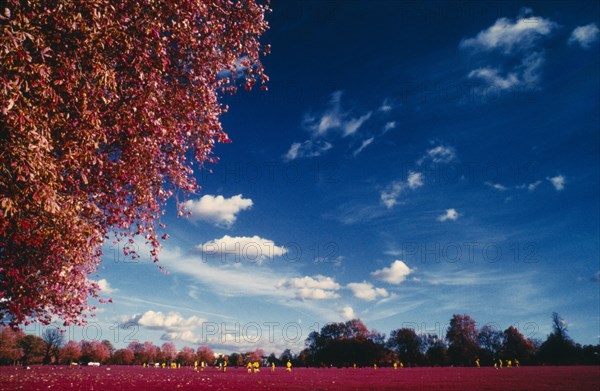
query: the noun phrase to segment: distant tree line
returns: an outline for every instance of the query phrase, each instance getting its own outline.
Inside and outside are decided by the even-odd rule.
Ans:
[[[405,366],[474,366],[477,359],[482,366],[493,365],[501,360],[517,362],[523,365],[600,365],[600,345],[579,345],[568,336],[566,322],[556,313],[552,315],[552,331],[543,342],[527,338],[513,325],[502,331],[487,325],[478,330],[475,320],[468,315],[456,314],[452,316],[445,336],[428,333],[419,335],[413,328],[400,328],[392,331],[387,339],[385,335],[369,329],[358,319],[324,325],[319,332],[313,331],[305,341],[305,349],[295,355],[288,348],[277,357],[274,352],[267,356],[261,348],[250,352],[216,355],[209,346],[201,346],[197,348],[185,347],[178,351],[173,342],[166,342],[159,347],[150,342],[132,342],[125,348],[115,349],[110,341],[64,341],[64,336],[58,329],[48,329],[40,336],[26,334],[21,330],[8,327],[0,327],[0,365],[63,364],[97,362],[114,365],[175,364],[188,366],[203,362],[207,365],[217,365],[227,362],[229,366],[243,366],[250,362],[259,362],[265,365],[284,365],[289,360],[296,366],[328,367],[371,366],[390,366],[396,363]]]

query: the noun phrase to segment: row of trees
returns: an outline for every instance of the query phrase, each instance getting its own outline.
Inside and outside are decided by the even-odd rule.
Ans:
[[[119,365],[138,365],[156,363],[177,363],[184,366],[202,362],[213,366],[227,361],[229,366],[242,366],[250,362],[285,364],[288,360],[299,366],[371,366],[375,363],[383,367],[399,361],[408,366],[473,366],[478,358],[481,365],[492,365],[499,360],[518,360],[521,364],[580,365],[600,365],[600,345],[582,346],[573,342],[567,333],[566,322],[555,312],[552,319],[554,329],[544,342],[528,339],[513,326],[501,331],[487,325],[478,330],[475,320],[468,315],[455,314],[451,319],[445,337],[434,334],[417,334],[412,328],[401,328],[392,331],[387,339],[383,334],[367,328],[361,320],[354,319],[344,323],[328,323],[318,332],[312,332],[305,341],[306,348],[295,356],[288,348],[278,358],[273,352],[267,357],[262,349],[249,352],[217,356],[208,346],[201,346],[196,349],[185,347],[178,351],[173,342],[166,342],[159,347],[150,342],[132,342],[126,348],[115,349],[110,341],[64,341],[64,336],[56,329],[47,329],[41,336],[27,335],[20,330],[4,327],[0,329],[0,365],[25,364],[60,364],[97,362]]]
[[[566,322],[555,312],[552,317],[553,331],[544,342],[528,339],[516,328],[512,326],[503,331],[487,325],[478,330],[476,320],[467,315],[455,314],[451,319],[445,336],[441,337],[435,334],[417,334],[413,328],[402,328],[393,330],[388,338],[376,331],[371,331],[359,320],[354,319],[345,323],[331,323],[326,325],[318,332],[312,332],[305,341],[306,347],[297,357],[298,364],[312,366],[322,366],[379,365],[391,365],[395,362],[401,362],[405,365],[416,366],[473,366],[478,358],[481,365],[492,365],[500,360],[518,360],[521,364],[582,365],[600,364],[600,345],[593,345],[582,346],[573,342],[568,335]]]

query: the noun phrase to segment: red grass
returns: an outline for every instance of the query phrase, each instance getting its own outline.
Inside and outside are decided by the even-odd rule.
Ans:
[[[134,367],[104,366],[99,368],[58,366],[35,366],[28,370],[18,367],[0,367],[0,390],[7,390],[172,390],[176,389],[187,390],[197,389],[286,390],[393,390],[403,389],[410,390],[439,389],[448,390],[596,390],[600,389],[600,367],[525,367],[496,370],[492,368],[405,368],[394,370],[390,368],[333,369],[294,368],[292,373],[286,373],[284,368],[277,368],[273,373],[266,367],[259,373],[248,374],[244,368],[229,368],[225,374],[210,367],[203,372],[194,372],[192,368],[169,369]]]

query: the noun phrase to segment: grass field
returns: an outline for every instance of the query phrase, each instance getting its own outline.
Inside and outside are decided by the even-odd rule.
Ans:
[[[21,367],[0,367],[0,390],[202,390],[206,389],[217,390],[233,389],[248,390],[423,390],[434,389],[457,390],[600,390],[600,367],[525,367],[497,370],[493,368],[406,368],[395,370],[389,368],[335,369],[295,368],[288,374],[284,368],[277,368],[273,373],[266,367],[259,373],[249,373],[243,368],[229,368],[225,374],[210,367],[203,372],[194,372],[192,368],[169,369],[115,366],[92,367],[44,366],[35,366],[28,370]]]

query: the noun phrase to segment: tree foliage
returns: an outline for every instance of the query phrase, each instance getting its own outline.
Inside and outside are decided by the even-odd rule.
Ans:
[[[229,141],[220,124],[220,115],[228,109],[219,102],[221,94],[235,91],[240,76],[248,88],[267,79],[259,60],[262,49],[259,39],[268,26],[264,18],[267,6],[257,4],[255,0],[171,1],[146,0],[28,1],[8,0],[0,11],[0,201],[0,315],[8,316],[12,324],[28,323],[28,318],[48,323],[55,314],[68,324],[85,322],[81,315],[89,309],[88,297],[97,297],[99,286],[87,278],[96,268],[102,255],[101,247],[111,232],[124,242],[124,254],[133,253],[133,238],[140,235],[152,247],[151,258],[158,262],[161,226],[158,222],[168,198],[178,191],[191,192],[198,188],[189,159],[193,156],[199,164],[214,160],[211,152],[215,143]]]
[[[475,320],[468,315],[455,314],[451,319],[449,327],[446,336],[449,343],[448,352],[448,356],[450,361],[453,365],[468,366],[472,365],[478,354],[478,348],[477,339],[478,333]]]

